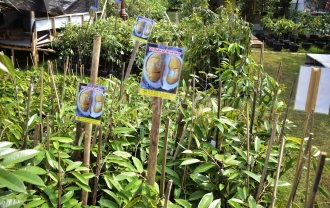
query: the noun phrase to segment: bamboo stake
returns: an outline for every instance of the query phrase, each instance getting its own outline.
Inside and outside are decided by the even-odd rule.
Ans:
[[[34,140],[33,147],[36,147],[38,143],[39,133],[40,128],[40,124],[36,124],[35,126],[34,133]]]
[[[14,79],[15,90],[15,94],[16,100],[19,100],[18,95],[18,89],[16,81],[16,76]],[[21,118],[20,109],[19,103],[17,103],[17,109],[19,121],[21,122]]]
[[[97,192],[98,190],[98,185],[100,173],[100,162],[102,155],[102,128],[100,125],[98,129],[99,129],[98,146],[98,151],[96,165],[96,171],[94,181],[93,197],[92,201],[92,205],[96,205]]]
[[[147,181],[149,185],[154,186],[156,172],[157,158],[158,146],[159,136],[159,132],[161,120],[162,110],[162,98],[154,97],[152,100],[152,107],[153,111],[152,120],[152,124],[150,134],[150,143],[148,160],[148,164]]]
[[[56,207],[61,208],[61,194],[62,190],[61,177],[61,173],[60,158],[60,151],[58,151],[58,182],[57,186],[58,190],[58,206]]]
[[[250,128],[249,133],[250,137],[250,142],[252,142],[251,140],[253,140],[253,133],[252,135],[254,121],[255,111],[256,106],[257,92],[257,83],[255,80],[254,85],[254,87],[253,102],[251,116]]]
[[[256,197],[257,205],[259,202],[259,200],[261,196],[264,184],[264,179],[265,181],[268,165],[269,159],[271,151],[272,146],[275,138],[277,124],[279,116],[279,114],[275,114],[274,122],[271,136],[268,147],[266,156],[264,166],[263,164],[263,169],[259,185]]]
[[[50,129],[49,120],[49,116],[47,113],[46,118],[46,127],[47,131],[46,129],[47,133],[47,137],[45,138],[47,138],[46,147],[47,150],[50,150]]]
[[[275,90],[273,98],[273,104],[271,106],[271,111],[270,109],[271,117],[270,116],[271,121],[272,121],[274,113],[274,108],[276,103],[278,91],[279,89],[279,88],[278,86]],[[282,63],[281,61],[277,72],[276,80],[278,84],[279,84],[282,73]]]
[[[76,133],[74,145],[77,146],[78,146],[79,141],[82,133],[82,124],[81,122],[77,122],[76,125]],[[74,161],[78,161],[82,160],[80,158],[80,151],[78,150],[74,150],[73,157],[74,155]]]
[[[167,153],[168,139],[169,127],[171,122],[170,118],[167,118],[166,122],[164,144],[163,150],[162,165],[161,175],[160,184],[160,197],[162,197],[164,193],[165,183],[165,179],[166,163]]]
[[[250,171],[250,141],[249,128],[248,130],[249,124],[249,102],[247,102],[246,105],[246,126],[247,126],[246,130],[247,136],[246,134],[247,138],[247,171]],[[247,189],[249,192],[249,176],[247,176]]]
[[[313,184],[310,196],[306,207],[313,207],[314,202],[315,198],[318,188],[322,173],[324,167],[325,161],[327,154],[328,153],[322,152],[320,156],[320,160],[319,161],[317,170]]]
[[[43,101],[43,93],[44,89],[43,85],[44,73],[44,68],[42,67],[41,66],[40,82],[40,99],[39,114],[39,120],[41,127],[40,126],[41,132],[41,140],[43,137],[43,122],[42,117]]]
[[[168,208],[168,203],[170,195],[172,185],[173,181],[171,180],[170,179],[167,185],[166,194],[165,198],[166,196],[164,204],[164,208]]]
[[[57,91],[56,86],[54,79],[52,67],[52,65],[50,61],[46,62],[48,63],[48,66],[50,74],[52,87],[54,90],[56,98],[58,110],[59,114],[61,110],[60,100],[59,102],[59,100]]]
[[[183,122],[182,121],[184,117],[183,113],[181,111],[177,119],[177,122],[176,122],[178,126],[177,125],[177,130],[175,138],[175,142],[176,144],[179,140],[181,138],[184,126],[185,123]],[[189,79],[187,85],[187,87],[185,92],[185,96],[182,102],[181,106],[183,109],[187,109],[188,105],[184,102],[186,102],[186,100],[191,84],[191,79]]]
[[[126,80],[129,76],[131,72],[132,67],[137,53],[140,43],[140,41],[136,40],[135,43],[135,45],[130,59],[129,64],[127,68],[127,69],[124,80]]]
[[[66,76],[69,69],[69,58],[67,55],[66,62],[66,63],[64,67],[63,83],[61,94],[61,102],[59,103],[63,104],[64,96],[65,86]]]
[[[308,196],[310,181],[310,171],[311,167],[312,153],[312,145],[310,145],[309,154],[308,153],[307,168],[306,178],[305,191],[305,208],[307,208]],[[315,132],[313,131],[314,125],[314,110],[312,110],[311,115],[312,115],[312,119],[311,123],[310,132]]]
[[[93,53],[91,69],[90,82],[92,85],[96,85],[97,81],[99,62],[100,52],[101,40],[101,36],[96,35],[94,38]],[[90,164],[90,151],[91,139],[92,125],[91,123],[87,123],[86,125],[85,123],[85,128],[84,149],[84,158],[83,165],[88,168],[89,168]],[[82,206],[87,205],[88,196],[88,192],[84,190],[82,192]],[[90,172],[87,170],[88,171],[83,171],[86,173]],[[86,181],[88,185],[88,178]]]
[[[310,133],[309,135],[309,139],[308,140],[307,145],[304,151],[303,156],[299,165],[297,177],[296,177],[293,185],[292,188],[287,204],[286,208],[290,208],[295,196],[296,192],[299,182],[303,169],[304,164],[306,160],[307,156],[308,153],[310,148],[312,139],[314,135],[312,134],[314,133]]]
[[[28,91],[28,98],[26,112],[26,120],[25,124],[23,140],[23,144],[22,149],[25,149],[27,144],[27,139],[28,127],[29,115],[30,107],[31,97],[33,86],[33,81],[34,77],[31,76],[30,79],[30,83]]]
[[[221,104],[222,88],[222,83],[220,79],[219,78],[219,83],[218,98],[218,108],[217,117],[220,121],[221,109]],[[222,144],[222,139],[219,146],[219,130],[220,129],[216,128],[216,149],[218,150],[220,149]]]
[[[122,98],[123,94],[124,80],[124,75],[125,63],[123,63],[122,71],[121,74],[122,72],[121,76],[120,91],[119,98],[118,96],[118,100],[119,102]]]
[[[96,142],[97,136],[98,131],[99,133],[99,127],[101,127],[97,125],[95,128],[94,133],[94,134],[91,147],[94,148]]]
[[[261,44],[261,51],[260,60],[260,64],[263,65],[264,59],[264,44],[265,43]]]

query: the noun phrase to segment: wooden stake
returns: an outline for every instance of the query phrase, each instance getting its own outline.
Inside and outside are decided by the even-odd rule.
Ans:
[[[16,77],[15,76],[13,81],[14,81],[15,90],[15,94],[16,100],[19,100],[18,93],[18,89],[16,81]],[[19,121],[19,122],[23,121],[21,119],[20,108],[19,103],[17,103],[17,109]]]
[[[122,71],[121,74],[122,72],[121,76],[120,91],[119,98],[118,96],[118,100],[119,102],[122,98],[123,94],[124,80],[124,75],[125,63],[123,63]]]
[[[52,87],[54,90],[56,98],[57,103],[58,111],[60,114],[61,108],[61,107],[57,91],[56,86],[54,79],[52,67],[52,65],[50,61],[46,62],[48,63],[48,66],[50,74],[51,81]]]
[[[253,142],[250,140],[253,140],[253,132],[252,134],[253,130],[254,122],[255,110],[256,106],[257,92],[257,81],[254,82],[254,87],[253,102],[251,114],[251,117],[250,128],[249,132],[250,142]]]
[[[219,78],[219,83],[218,98],[218,108],[217,117],[220,121],[221,108],[221,104],[222,88],[222,83],[220,79]],[[221,139],[220,146],[219,145],[219,130],[220,129],[216,128],[216,149],[218,150],[220,149],[222,144],[222,140]]]
[[[148,164],[147,181],[149,185],[154,186],[156,172],[157,160],[158,146],[159,136],[159,132],[161,120],[162,110],[162,98],[154,97],[152,101],[152,107],[153,111],[152,120],[152,124],[150,134],[150,146],[148,160]]]
[[[304,164],[306,160],[307,156],[308,153],[310,148],[313,136],[314,136],[313,133],[310,133],[309,136],[309,138],[303,154],[303,156],[299,165],[297,177],[295,178],[294,183],[292,187],[292,188],[287,204],[286,208],[290,208],[295,196],[296,192],[300,179],[303,169]]]
[[[310,145],[309,154],[308,153],[307,168],[306,178],[305,191],[305,208],[309,208],[307,206],[308,195],[310,182],[310,171],[311,167],[312,153],[312,145]],[[312,110],[311,115],[312,115],[312,119],[310,132],[314,133],[313,129],[314,123],[314,110]]]
[[[247,144],[247,171],[250,171],[250,142],[249,127],[248,129],[249,125],[249,102],[247,102],[246,105],[246,128],[247,126],[246,130],[247,141],[246,140]],[[247,176],[247,189],[249,192],[249,176]]]
[[[37,124],[35,125],[34,134],[34,139],[33,148],[37,146],[38,142],[39,135],[40,125],[41,124]]]
[[[74,145],[76,146],[80,145],[78,144],[82,133],[82,124],[81,122],[77,122],[76,125],[76,133]],[[80,158],[80,151],[78,150],[74,150],[73,157],[74,157],[74,161],[78,161],[82,160]]]
[[[29,115],[30,107],[31,97],[33,86],[33,81],[34,77],[31,76],[30,79],[30,83],[28,91],[28,98],[26,112],[26,120],[25,124],[23,140],[23,144],[22,149],[25,149],[27,144],[27,139],[28,127]]]
[[[170,118],[167,118],[166,122],[164,144],[163,150],[162,165],[161,175],[160,184],[160,192],[159,196],[162,197],[164,193],[165,183],[165,177],[166,165],[167,151],[168,141],[168,137],[170,122],[171,122]]]
[[[166,194],[165,198],[166,196],[164,204],[164,208],[168,208],[168,203],[171,191],[171,187],[172,187],[173,180],[169,180],[168,184],[167,185]]]
[[[264,60],[263,62],[264,58],[264,44],[265,43],[261,44],[261,51],[260,60],[260,64],[263,65]]]
[[[321,69],[312,67],[311,76],[308,91],[306,102],[305,110],[308,112],[310,112],[313,110],[315,110],[317,97],[319,85],[321,73]]]
[[[325,161],[327,154],[328,153],[322,152],[320,156],[320,160],[319,161],[317,170],[313,184],[311,192],[310,197],[309,199],[306,207],[313,207],[315,198],[318,188],[322,173],[325,162]]]
[[[257,203],[259,203],[259,200],[261,196],[264,184],[264,181],[266,176],[268,165],[270,155],[272,146],[275,138],[275,136],[277,129],[277,123],[279,116],[279,114],[275,114],[274,122],[272,130],[271,138],[270,138],[267,152],[264,165],[263,164],[263,169],[259,185],[257,193],[256,198]]]
[[[58,186],[57,184],[58,192],[58,206],[56,207],[61,208],[61,194],[62,190],[61,179],[61,173],[60,158],[60,151],[58,151]]]
[[[41,133],[41,140],[43,137],[43,122],[42,118],[43,114],[42,116],[43,102],[43,93],[44,89],[43,85],[44,73],[44,68],[42,67],[41,66],[40,82],[40,97],[39,114],[39,122],[41,126],[40,125]]]
[[[91,69],[90,82],[90,84],[95,85],[96,85],[97,81],[99,62],[100,52],[101,40],[101,36],[96,35],[94,38],[93,53]],[[84,158],[83,165],[88,168],[89,168],[90,164],[90,151],[91,139],[92,125],[91,123],[87,123],[86,125],[85,123],[85,128],[84,149]],[[88,192],[84,190],[82,190],[82,206],[87,205],[88,196]],[[85,171],[83,172],[87,173],[90,171]],[[89,180],[87,178],[87,185]]]
[[[96,142],[97,136],[98,131],[99,133],[99,127],[101,127],[97,125],[95,128],[94,133],[94,134],[91,147],[94,148]]]
[[[47,113],[46,118],[46,122],[47,136],[46,149],[49,150],[50,150],[50,133],[51,135],[49,121],[49,116]]]
[[[98,151],[96,165],[96,171],[94,181],[93,197],[92,201],[92,205],[96,205],[97,194],[98,188],[98,184],[100,173],[100,162],[102,155],[102,126],[98,126],[99,131],[98,144]]]
[[[131,56],[127,70],[125,76],[124,80],[126,80],[129,76],[131,72],[132,67],[137,53],[140,43],[140,41],[136,40],[135,43],[135,45]]]
[[[67,55],[66,62],[66,63],[64,67],[64,70],[63,83],[61,94],[61,102],[59,103],[63,104],[64,96],[65,87],[66,75],[69,69],[69,58]]]

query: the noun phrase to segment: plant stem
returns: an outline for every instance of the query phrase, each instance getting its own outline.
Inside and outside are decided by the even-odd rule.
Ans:
[[[166,196],[164,204],[164,208],[168,208],[168,203],[171,191],[171,189],[173,181],[171,180],[170,179],[167,185],[166,194],[165,198]]]
[[[92,201],[92,205],[96,205],[96,201],[98,188],[98,184],[100,173],[100,162],[102,155],[102,126],[99,126],[98,149],[97,159],[96,164],[96,170],[94,182],[93,197]]]
[[[34,77],[32,75],[30,78],[30,83],[28,91],[28,98],[26,112],[26,120],[23,139],[23,144],[22,149],[25,149],[27,144],[27,140],[28,128],[29,115],[31,99],[31,95],[33,87],[33,81]]]
[[[167,118],[166,123],[165,132],[164,145],[163,149],[162,166],[161,174],[160,187],[160,197],[162,197],[164,193],[165,183],[165,179],[166,163],[167,153],[168,139],[169,127],[171,122],[170,118]]]

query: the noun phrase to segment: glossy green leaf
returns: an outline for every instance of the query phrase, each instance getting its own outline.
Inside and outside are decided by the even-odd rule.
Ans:
[[[1,142],[0,143],[0,148],[10,148],[14,143],[13,142],[3,141]]]
[[[124,172],[122,173],[121,173],[115,177],[115,180],[119,181],[134,177],[135,177],[138,175],[134,172]]]
[[[256,152],[257,154],[260,150],[260,146],[261,142],[259,137],[255,137],[254,144],[254,149]]]
[[[71,138],[65,137],[53,137],[49,139],[52,141],[56,141],[62,143],[73,143],[73,140]]]
[[[91,192],[91,190],[89,186],[85,184],[80,182],[81,181],[77,181],[76,183],[79,187],[88,192]]]
[[[189,196],[189,201],[192,201],[202,198],[203,195],[204,197],[204,194],[208,193],[202,190],[198,190],[196,191]]]
[[[17,163],[22,162],[29,159],[33,157],[39,153],[39,151],[30,149],[32,150],[23,150],[16,152],[14,152],[10,154],[5,157],[2,163],[3,166],[12,165],[16,164]]]
[[[250,195],[248,199],[249,204],[249,208],[257,208],[257,204],[255,199],[253,199],[255,198]]]
[[[185,160],[179,165],[188,165],[200,162],[200,160],[198,159],[192,158],[190,159]]]
[[[19,192],[26,193],[26,188],[23,183],[17,176],[10,172],[4,169],[0,169],[0,185],[1,185],[13,190],[14,191]]]
[[[22,206],[25,201],[26,200],[14,199],[7,199],[4,201],[0,202],[0,207],[7,208],[20,208]]]
[[[28,203],[23,207],[25,208],[29,208],[38,207],[44,203],[45,203],[45,200],[32,200],[32,201]]]
[[[65,203],[71,199],[74,194],[74,191],[69,191],[61,197],[61,202],[62,204]]]
[[[206,194],[205,194],[201,200],[198,205],[198,208],[205,208],[207,207],[212,203],[213,199],[213,195],[212,193],[208,193]]]
[[[42,175],[47,174],[47,171],[42,168],[35,166],[26,166],[24,167],[23,167],[19,170],[24,170],[31,173],[39,175]]]
[[[36,174],[29,172],[25,170],[18,170],[12,173],[14,174],[23,181],[36,185],[41,186],[45,186],[45,185],[42,179]]]
[[[77,179],[82,183],[88,185],[87,181],[86,180],[83,176],[83,175],[78,172],[72,172],[72,173],[76,178]]]
[[[219,199],[214,200],[211,204],[210,204],[208,208],[221,208],[221,200]]]
[[[1,74],[5,73],[9,73],[12,79],[14,79],[15,75],[15,69],[13,64],[10,58],[7,56],[2,52],[0,52],[0,77],[1,75]]]
[[[185,208],[191,208],[192,207],[191,203],[190,203],[187,201],[183,199],[175,199],[176,202],[180,205]]]
[[[4,158],[5,157],[9,154],[13,152],[17,152],[19,150],[12,148],[0,148],[0,159]]]
[[[194,170],[193,174],[194,173],[200,173],[205,172],[210,169],[214,167],[216,167],[216,165],[212,163],[204,163],[200,165]]]
[[[76,169],[76,168],[81,166],[82,162],[78,161],[77,162],[73,162],[68,165],[66,169],[67,172],[72,171],[70,170]]]
[[[100,205],[102,205],[104,207],[115,208],[119,208],[119,206],[115,203],[109,200],[105,199],[102,199],[98,201]]]
[[[116,151],[114,152],[113,153],[113,154],[126,159],[127,158],[131,157],[132,155],[130,153],[123,151]]]
[[[134,128],[124,127],[116,127],[118,128],[114,128],[112,132],[115,134],[127,134],[131,132],[136,131]]]
[[[137,158],[133,156],[132,159],[135,166],[139,173],[142,173],[143,171],[143,167],[141,161]]]
[[[261,176],[262,175],[256,175],[255,173],[248,171],[244,170],[241,172],[243,172],[258,182],[260,182]]]

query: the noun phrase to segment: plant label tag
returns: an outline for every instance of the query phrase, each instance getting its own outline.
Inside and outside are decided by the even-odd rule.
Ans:
[[[182,63],[184,52],[184,48],[178,48],[169,46],[165,46],[160,44],[147,43],[146,48],[146,55],[145,55],[139,94],[144,95],[155,97],[158,97],[166,99],[175,100],[178,86],[181,74],[182,67]]]
[[[330,76],[330,68],[321,67],[313,72],[313,67],[305,65],[300,67],[300,70],[298,83],[295,101],[294,109],[309,112],[313,109],[315,113],[325,114],[329,115],[330,99],[330,86],[328,83],[328,79]]]
[[[99,86],[90,84],[80,83],[78,88],[78,92],[76,104],[77,105],[76,110],[76,121],[95,124],[100,126],[101,121],[101,117],[103,109],[105,93],[105,87],[103,86]]]
[[[152,30],[154,23],[154,21],[150,19],[144,17],[138,16],[136,20],[136,22],[133,28],[132,34],[132,38],[139,41],[143,42],[147,42]]]
[[[121,10],[121,6],[122,2],[121,0],[115,0],[114,6],[116,8],[114,9]]]
[[[96,13],[98,10],[96,7],[92,6],[91,6],[89,10],[89,15],[93,17],[94,17]]]

